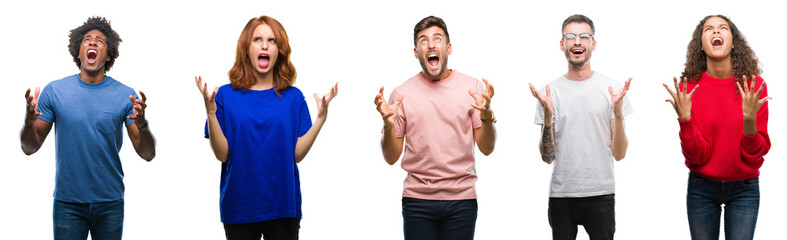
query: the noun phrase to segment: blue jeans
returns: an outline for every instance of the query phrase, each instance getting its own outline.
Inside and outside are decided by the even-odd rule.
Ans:
[[[121,239],[124,214],[124,199],[114,201],[97,203],[72,203],[55,200],[53,208],[54,240],[86,240],[89,232],[92,239],[96,240],[115,239]]]
[[[612,194],[598,196],[575,198],[550,198],[548,213],[553,239],[568,240],[575,240],[577,235],[578,230],[577,225],[583,225],[591,240],[608,239],[613,239],[615,230],[615,195]]]
[[[725,239],[753,239],[754,232],[758,214],[760,196],[759,187],[759,177],[742,181],[728,182],[723,182],[707,179],[690,172],[688,181],[687,198],[687,211],[691,235],[692,239],[719,239],[721,205],[724,205]]]
[[[225,231],[225,235],[228,240],[260,240],[262,238],[266,240],[298,240],[299,238],[300,219],[294,218],[280,218],[266,221],[237,224],[224,224]]]
[[[402,200],[402,211],[404,222],[404,234],[406,240],[473,240],[478,207],[476,199],[460,200],[428,200],[404,197]]]

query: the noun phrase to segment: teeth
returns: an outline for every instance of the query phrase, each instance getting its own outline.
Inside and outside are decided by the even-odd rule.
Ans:
[[[718,41],[716,40],[721,41],[723,40],[719,37],[716,37],[711,40],[713,41]]]
[[[431,54],[427,57],[437,57],[437,54]]]
[[[92,49],[90,50],[88,50],[87,53],[97,53],[97,51]]]

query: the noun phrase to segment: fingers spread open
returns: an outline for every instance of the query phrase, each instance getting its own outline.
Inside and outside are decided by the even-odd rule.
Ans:
[[[690,100],[695,92],[699,86],[699,84],[697,84],[688,95],[689,100]]]
[[[757,96],[759,97],[763,90],[765,86],[765,81],[762,81],[761,85],[760,85],[758,90],[757,92]]]
[[[669,92],[673,99],[676,99],[677,97],[675,92],[673,92],[669,86],[666,85],[668,84],[663,84],[663,85],[668,92]]]

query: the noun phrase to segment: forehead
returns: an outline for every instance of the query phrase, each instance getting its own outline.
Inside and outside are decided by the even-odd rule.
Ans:
[[[729,25],[727,21],[720,17],[712,17],[708,19],[707,19],[703,25],[703,27],[712,26]]]
[[[98,38],[106,39],[106,37],[101,31],[97,30],[94,29],[86,33],[83,37],[84,38],[91,36],[89,37],[100,37]]]
[[[565,34],[566,33],[589,33],[593,32],[589,24],[582,22],[572,22],[568,24],[567,24],[565,28],[563,29]]]
[[[254,35],[263,36],[270,36],[274,35],[272,30],[268,24],[261,24],[254,29]]]
[[[445,36],[445,32],[440,27],[436,26],[433,26],[422,30],[417,33],[418,38],[419,38],[423,36],[432,36],[438,34],[444,36]]]

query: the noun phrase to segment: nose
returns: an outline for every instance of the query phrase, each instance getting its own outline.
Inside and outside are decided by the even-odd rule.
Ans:
[[[575,37],[573,41],[574,41],[574,45],[581,45],[581,39],[578,35],[577,37]]]
[[[269,43],[267,41],[263,41],[262,45],[262,49],[265,50],[267,50],[269,46]]]
[[[428,40],[428,44],[427,45],[429,49],[431,49],[435,48],[436,44],[434,40]]]

